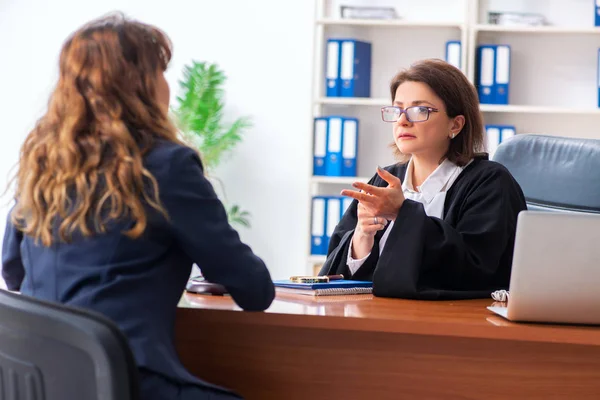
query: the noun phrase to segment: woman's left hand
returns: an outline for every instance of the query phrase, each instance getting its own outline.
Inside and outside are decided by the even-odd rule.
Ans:
[[[395,220],[397,214],[405,199],[400,179],[382,168],[378,168],[377,172],[380,177],[388,183],[388,187],[379,187],[360,182],[353,183],[353,187],[361,190],[363,192],[358,192],[350,190],[342,190],[341,195],[347,196],[356,199],[371,212],[375,216],[384,218],[388,220]]]

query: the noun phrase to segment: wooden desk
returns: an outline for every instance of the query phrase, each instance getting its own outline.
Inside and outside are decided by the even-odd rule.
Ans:
[[[600,399],[600,328],[509,323],[485,309],[493,302],[486,300],[439,302],[412,301],[377,298],[367,295],[317,300],[297,295],[279,296],[265,313],[240,312],[230,298],[183,294],[176,322],[176,344],[182,360],[188,369],[201,378],[237,390],[249,400],[258,399],[487,399]]]

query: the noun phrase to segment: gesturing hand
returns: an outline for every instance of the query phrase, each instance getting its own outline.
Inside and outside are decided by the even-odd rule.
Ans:
[[[358,202],[357,211],[357,215],[358,219],[356,227],[356,234],[367,237],[374,237],[376,233],[380,230],[384,229],[387,222],[384,218],[379,218],[367,210],[365,206]]]
[[[353,187],[361,190],[362,192],[347,190],[342,190],[341,194],[355,199],[364,206],[367,211],[374,216],[380,217],[389,220],[395,220],[397,214],[405,199],[400,179],[383,169],[379,168],[377,170],[378,175],[388,183],[388,187],[379,187],[360,182],[353,183]]]

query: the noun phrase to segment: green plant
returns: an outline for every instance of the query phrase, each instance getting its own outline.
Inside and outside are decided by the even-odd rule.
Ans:
[[[181,94],[177,98],[177,106],[172,111],[175,120],[185,140],[199,150],[207,176],[219,183],[223,193],[224,201],[230,223],[247,227],[250,227],[250,214],[235,204],[231,205],[227,204],[224,186],[220,180],[212,175],[213,171],[226,157],[230,156],[233,149],[242,139],[242,132],[252,126],[249,117],[242,117],[227,125],[223,121],[224,95],[223,86],[227,78],[217,64],[193,61],[192,64],[184,67],[183,78],[179,83]]]

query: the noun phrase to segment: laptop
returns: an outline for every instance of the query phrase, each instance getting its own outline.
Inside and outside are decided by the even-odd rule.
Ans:
[[[567,213],[532,211],[522,211],[518,217],[508,303],[507,307],[487,307],[492,311],[511,321],[577,324],[600,324],[600,214]]]

